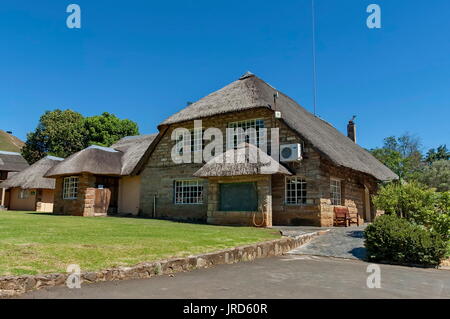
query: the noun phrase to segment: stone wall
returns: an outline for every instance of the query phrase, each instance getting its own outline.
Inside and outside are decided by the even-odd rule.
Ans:
[[[142,215],[160,218],[167,218],[179,220],[196,221],[207,221],[208,185],[208,180],[203,180],[204,189],[203,204],[197,205],[182,205],[174,203],[174,181],[178,179],[194,179],[193,174],[204,165],[202,164],[174,164],[171,158],[171,153],[172,149],[175,145],[175,141],[171,140],[172,132],[177,128],[185,128],[190,129],[194,128],[194,122],[191,121],[183,123],[179,123],[171,126],[166,132],[150,157],[145,168],[141,174],[142,182],[140,207]],[[215,127],[220,129],[224,137],[224,151],[226,148],[226,143],[225,139],[228,123],[248,119],[264,119],[266,129],[272,127],[272,112],[265,109],[254,110],[226,114],[202,120],[203,128]]]
[[[271,176],[247,176],[245,177],[232,177],[210,178],[208,190],[209,195],[208,204],[207,222],[210,224],[223,225],[243,225],[247,226],[272,227],[272,207]],[[224,212],[219,210],[219,198],[220,184],[225,183],[241,183],[244,182],[256,182],[258,195],[258,211],[253,212],[249,211],[228,211]]]
[[[131,267],[122,267],[102,270],[94,272],[86,272],[81,274],[81,284],[89,283],[133,279],[141,279],[154,277],[159,275],[170,274],[201,268],[208,268],[223,264],[231,264],[239,262],[251,261],[255,259],[281,255],[302,245],[308,242],[315,237],[326,233],[326,231],[317,231],[319,232],[310,233],[295,237],[284,237],[280,239],[222,250],[217,252],[208,253],[184,258],[176,258],[151,262],[144,262]],[[65,284],[68,277],[68,273],[61,273],[57,274],[33,275],[12,276],[0,277],[0,298],[15,296],[37,289],[56,286],[61,286]]]
[[[60,177],[56,178],[54,197],[54,213],[67,215],[80,216],[94,216],[95,188],[95,176],[91,174],[84,174],[79,175],[78,194],[76,199],[63,199],[63,185],[64,177]]]
[[[220,129],[225,138],[228,123],[251,119],[262,119],[270,135],[270,128],[279,128],[280,144],[301,144],[303,149],[303,160],[298,163],[284,163],[294,175],[303,178],[307,183],[307,203],[300,205],[285,205],[285,176],[274,175],[270,181],[272,194],[272,221],[274,225],[300,225],[333,226],[334,213],[330,198],[330,177],[343,178],[343,205],[347,206],[355,217],[359,216],[361,223],[365,216],[365,209],[366,203],[364,195],[366,185],[369,189],[371,196],[376,190],[376,183],[373,177],[347,169],[334,166],[328,161],[310,144],[281,121],[274,118],[274,113],[265,108],[220,115],[202,120],[203,128],[215,127]],[[208,207],[208,202],[212,200],[212,205],[217,206],[216,200],[207,197],[209,192],[217,192],[216,186],[208,186],[208,180],[204,180],[204,194],[203,205],[178,205],[174,204],[173,184],[176,179],[194,179],[193,174],[204,164],[174,164],[171,159],[171,151],[175,144],[171,139],[172,131],[179,127],[190,129],[194,127],[194,120],[170,126],[155,149],[142,173],[142,188],[140,205],[142,213],[147,216],[162,218],[203,221],[208,220],[215,223],[222,221],[228,223],[233,219],[247,226],[248,216],[241,213],[221,213]],[[377,213],[371,204],[370,213],[373,219]],[[224,140],[224,151],[226,146]]]

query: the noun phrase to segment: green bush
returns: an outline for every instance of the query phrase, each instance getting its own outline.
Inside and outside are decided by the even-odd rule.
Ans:
[[[414,224],[395,215],[383,215],[375,220],[375,222],[367,227],[364,233],[366,247],[369,260],[376,261],[392,262],[406,264],[438,265],[443,258],[447,255],[448,243],[440,234],[435,231],[426,229],[424,226]]]
[[[430,230],[438,232],[445,240],[450,240],[450,192],[437,192],[433,189],[427,189],[416,183],[398,184],[400,183],[390,183],[380,189],[378,195],[373,197],[373,201],[377,209],[383,210],[387,213],[392,214],[396,214],[415,224],[424,226]]]

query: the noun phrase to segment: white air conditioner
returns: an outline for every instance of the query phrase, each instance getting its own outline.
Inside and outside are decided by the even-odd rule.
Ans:
[[[280,161],[283,162],[288,162],[299,161],[302,159],[301,146],[300,144],[289,144],[285,145],[281,145],[280,148]]]

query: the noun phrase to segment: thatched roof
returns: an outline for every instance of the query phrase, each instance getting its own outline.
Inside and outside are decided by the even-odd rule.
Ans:
[[[271,175],[276,174],[293,175],[284,167],[267,154],[252,144],[243,143],[235,150],[231,149],[213,158],[194,174],[194,176],[201,177],[215,177],[234,176],[257,175]]]
[[[29,167],[29,165],[20,153],[10,152],[4,151],[0,151],[0,171],[9,171],[18,172],[23,170],[28,167]]]
[[[121,175],[131,175],[134,169],[152,142],[156,138],[157,134],[152,134],[150,135],[146,135],[134,136],[126,137],[120,140],[116,143],[110,147],[113,148],[124,153],[122,157],[122,162]]]
[[[295,131],[305,140],[310,142],[314,148],[336,165],[345,167],[371,175],[380,180],[391,180],[399,177],[367,151],[352,141],[328,123],[313,115],[290,98],[251,73],[247,73],[238,80],[211,94],[190,105],[179,112],[171,116],[159,125],[160,130],[168,125],[181,122],[194,120],[232,112],[258,108],[266,108],[276,111],[280,111],[285,124]],[[278,92],[278,98],[274,104],[274,96]]]
[[[47,156],[20,172],[14,174],[8,175],[8,179],[1,183],[0,187],[5,188],[12,188],[19,187],[23,189],[55,189],[55,180],[50,178],[44,178],[45,173],[64,159],[56,157],[51,156]]]
[[[52,177],[68,175],[77,175],[83,173],[88,173],[98,175],[119,176],[126,175],[130,175],[141,158],[156,136],[156,134],[151,135],[145,135],[133,137],[127,137],[122,139],[110,147],[91,146],[72,155],[48,171],[45,177]]]

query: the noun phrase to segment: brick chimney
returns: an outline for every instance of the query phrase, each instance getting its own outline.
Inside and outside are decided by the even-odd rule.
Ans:
[[[347,126],[347,135],[352,141],[356,143],[356,126],[355,122],[356,116],[353,116],[353,117],[349,122]]]

